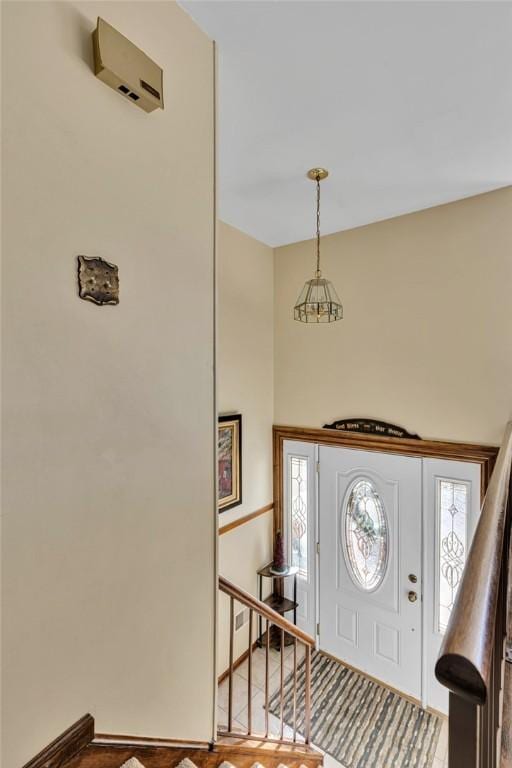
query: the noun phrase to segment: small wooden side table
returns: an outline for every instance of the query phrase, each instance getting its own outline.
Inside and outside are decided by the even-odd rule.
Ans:
[[[272,562],[256,572],[259,578],[259,599],[282,616],[289,611],[293,611],[293,623],[296,624],[297,614],[297,575],[299,570],[297,566],[289,566],[283,573],[277,574],[271,571]],[[277,583],[284,580],[289,577],[293,577],[293,599],[291,600],[279,594],[276,588]],[[269,578],[273,579],[272,593],[268,597],[263,600],[263,578]],[[280,651],[280,632],[277,632],[271,640],[272,647],[276,648]],[[262,618],[260,615],[259,620],[258,646],[263,647],[262,638],[263,634],[262,627]],[[285,634],[285,645],[291,644],[294,640],[289,636]]]

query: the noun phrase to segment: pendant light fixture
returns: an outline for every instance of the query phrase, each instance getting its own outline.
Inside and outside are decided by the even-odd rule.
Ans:
[[[313,168],[307,174],[308,178],[316,182],[317,193],[316,198],[317,227],[316,234],[316,270],[314,278],[306,282],[294,307],[294,318],[299,321],[309,323],[328,323],[343,319],[343,309],[338,296],[331,282],[322,277],[320,267],[320,182],[328,176],[328,170],[321,168]]]

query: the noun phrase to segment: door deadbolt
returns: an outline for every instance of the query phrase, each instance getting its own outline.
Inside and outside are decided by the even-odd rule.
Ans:
[[[415,584],[416,582],[417,584],[417,577],[416,575],[411,573],[408,577],[410,582]]]
[[[408,600],[412,603],[416,602],[417,600],[417,593],[414,591],[409,591],[408,594]]]

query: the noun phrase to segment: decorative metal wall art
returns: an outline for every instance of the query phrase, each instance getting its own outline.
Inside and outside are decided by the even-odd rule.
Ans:
[[[99,257],[90,257],[78,255],[78,271],[79,293],[80,298],[90,301],[98,305],[115,305],[119,303],[119,287],[118,266],[110,263]]]
[[[329,424],[325,424],[323,428],[328,429],[334,429],[340,431],[354,432],[379,435],[389,437],[416,439],[421,439],[419,434],[411,433],[399,426],[387,422],[371,419],[354,418],[350,419],[337,420]]]

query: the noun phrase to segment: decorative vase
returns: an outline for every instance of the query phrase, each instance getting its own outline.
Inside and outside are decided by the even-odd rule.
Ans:
[[[275,539],[274,548],[273,562],[270,568],[271,573],[278,575],[286,573],[288,567],[285,559],[283,538],[281,532],[282,531],[277,531]]]

